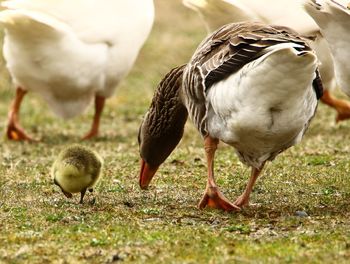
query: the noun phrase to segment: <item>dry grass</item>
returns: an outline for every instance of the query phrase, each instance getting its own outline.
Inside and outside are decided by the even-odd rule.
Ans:
[[[32,94],[25,98],[21,115],[24,127],[32,134],[42,139],[39,144],[17,143],[2,140],[0,149],[0,262],[9,263],[109,263],[113,262],[182,263],[274,263],[291,262],[296,263],[347,262],[350,256],[350,187],[348,154],[350,149],[349,121],[335,126],[333,112],[322,104],[302,144],[285,152],[269,165],[258,182],[252,196],[253,206],[233,215],[211,210],[199,211],[196,207],[206,184],[206,171],[201,138],[189,123],[183,141],[157,174],[149,191],[140,191],[137,180],[138,176],[139,158],[136,136],[140,121],[147,108],[157,83],[170,68],[187,61],[193,51],[205,34],[204,29],[197,16],[181,6],[179,1],[167,1],[157,0],[157,20],[151,36],[141,53],[136,65],[132,72],[119,88],[116,96],[108,101],[102,124],[102,136],[97,140],[82,143],[97,150],[105,159],[105,174],[98,188],[99,195],[96,205],[78,205],[78,196],[68,201],[51,182],[49,169],[56,155],[65,145],[78,142],[90,126],[92,111],[70,121],[63,121],[53,117],[41,99]],[[223,192],[233,200],[243,190],[250,172],[240,163],[230,147],[222,145],[216,157],[216,173]],[[14,94],[2,62],[0,88],[0,130],[4,131],[8,105]],[[308,215],[304,217],[296,215],[296,211],[303,211]]]

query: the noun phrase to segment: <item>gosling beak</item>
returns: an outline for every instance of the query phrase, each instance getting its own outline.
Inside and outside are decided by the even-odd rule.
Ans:
[[[139,180],[140,188],[143,189],[147,189],[148,186],[157,170],[158,170],[158,166],[154,167],[152,167],[142,159],[141,162],[141,167]]]
[[[63,189],[56,179],[55,177],[54,180],[54,184],[58,186],[66,197],[68,198],[72,198],[72,194],[68,192],[67,192],[64,190]]]
[[[72,194],[63,190],[64,189],[61,189],[64,195],[68,198],[72,198]]]

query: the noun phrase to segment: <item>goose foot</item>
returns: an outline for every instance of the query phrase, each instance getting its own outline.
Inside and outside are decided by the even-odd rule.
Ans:
[[[327,90],[325,90],[323,96],[321,97],[321,101],[325,104],[333,108],[337,111],[337,115],[336,120],[337,123],[344,120],[349,119],[350,119],[350,102],[347,101],[342,99],[339,99],[335,97]]]
[[[264,166],[265,162],[264,162],[259,169],[252,167],[251,174],[251,176],[245,189],[243,193],[238,197],[234,203],[235,205],[241,208],[249,205],[250,195],[253,189],[253,187]]]
[[[249,206],[249,197],[247,197],[242,194],[242,195],[238,197],[234,203],[237,206],[241,208],[244,207]]]
[[[208,206],[208,207],[213,208],[219,209],[230,212],[231,211],[237,211],[242,210],[237,205],[233,204],[221,193],[217,187],[207,187],[207,188],[203,197],[198,205],[199,209],[203,209]]]
[[[93,128],[81,139],[85,140],[89,140],[93,138],[98,136],[98,129]]]
[[[26,133],[18,124],[11,122],[10,122],[7,127],[7,133],[6,131],[7,137],[8,139],[16,141],[30,141],[34,142],[38,141],[34,139],[28,135]]]
[[[336,109],[338,113],[336,119],[336,123],[340,122],[341,121],[346,120],[350,118],[350,103],[345,101],[344,100],[344,104],[337,107]]]
[[[31,141],[38,141],[36,140],[26,134],[24,130],[19,124],[19,113],[21,104],[24,97],[27,92],[23,89],[21,87],[17,87],[15,97],[13,101],[9,110],[8,117],[8,121],[6,134],[8,139],[18,141],[25,141],[23,140]]]

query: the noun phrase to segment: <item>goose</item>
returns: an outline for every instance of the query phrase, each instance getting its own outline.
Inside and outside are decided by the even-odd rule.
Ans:
[[[34,140],[20,125],[19,120],[20,107],[25,94],[29,91],[35,92],[41,96],[56,115],[66,119],[74,117],[84,111],[93,100],[95,104],[95,113],[90,131],[82,138],[89,139],[98,135],[100,119],[106,99],[112,96],[116,87],[127,74],[133,65],[141,48],[152,28],[154,17],[154,7],[153,0],[88,0],[8,0],[1,3],[6,9],[0,12],[0,22],[5,30],[3,52],[7,68],[12,78],[16,92],[8,114],[7,137],[13,140]]]
[[[71,145],[62,150],[53,164],[51,170],[51,174],[55,185],[59,186],[64,195],[68,198],[72,198],[72,193],[81,193],[80,204],[82,204],[87,189],[92,193],[94,188],[100,177],[103,164],[103,160],[97,153],[86,147],[79,145]]]
[[[317,1],[311,0],[304,1],[304,7],[306,11],[315,21],[319,25],[322,34],[328,43],[335,63],[335,73],[340,86],[345,93],[350,97],[350,76],[349,78],[350,68],[349,60],[350,54],[349,44],[350,42],[350,36],[349,32],[350,26],[350,12],[349,8],[345,6],[345,2],[330,0]]]
[[[346,100],[338,98],[331,93],[337,86],[337,82],[335,77],[333,60],[329,46],[321,33],[319,27],[311,17],[306,14],[302,7],[302,1],[280,0],[183,0],[183,4],[187,7],[197,12],[205,24],[208,33],[227,23],[243,21],[258,21],[269,24],[283,25],[294,29],[300,34],[310,38],[310,45],[316,52],[320,61],[320,73],[325,90],[321,101],[327,105],[335,109],[337,113],[336,122],[342,121],[350,118],[350,102]]]
[[[239,210],[248,205],[252,189],[266,162],[275,158],[278,154],[299,142],[306,131],[315,112],[323,90],[318,71],[318,59],[306,40],[292,30],[285,27],[267,25],[256,22],[242,22],[225,25],[207,37],[198,47],[188,64],[177,67],[168,73],[160,83],[155,93],[150,107],[141,124],[138,137],[141,160],[141,165],[139,182],[141,189],[147,189],[157,170],[174,149],[182,137],[186,120],[189,115],[203,139],[207,162],[208,178],[206,190],[199,204],[199,208],[211,207],[229,211]],[[220,191],[216,184],[214,176],[214,157],[219,140],[233,147],[243,163],[251,167],[251,175],[245,190],[234,203],[230,202]]]

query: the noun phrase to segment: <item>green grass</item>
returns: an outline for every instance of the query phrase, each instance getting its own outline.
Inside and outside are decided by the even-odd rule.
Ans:
[[[206,171],[202,139],[189,122],[184,137],[180,145],[160,169],[148,191],[141,191],[138,186],[139,158],[137,140],[138,126],[149,104],[155,88],[162,76],[172,67],[186,62],[206,32],[196,15],[182,7],[179,1],[167,1],[157,0],[157,20],[150,38],[144,47],[132,72],[118,88],[116,96],[108,101],[102,120],[101,136],[95,140],[81,143],[97,150],[105,160],[104,176],[97,188],[98,196],[96,204],[90,206],[88,202],[91,196],[87,193],[85,205],[78,205],[79,195],[75,195],[72,200],[66,199],[52,182],[49,173],[52,162],[63,147],[69,144],[79,142],[81,137],[90,127],[93,110],[70,121],[63,121],[53,116],[43,101],[33,93],[26,96],[21,111],[21,122],[29,133],[42,140],[38,143],[18,143],[2,139],[0,149],[0,263],[145,263],[347,263],[350,256],[350,164],[348,160],[350,149],[350,122],[344,122],[338,125],[334,123],[335,113],[323,105],[319,106],[318,113],[302,143],[278,156],[274,162],[269,163],[256,185],[251,199],[252,205],[241,212],[229,214],[214,210],[198,210],[196,206],[204,191],[206,180]],[[249,170],[238,161],[233,149],[222,144],[216,156],[215,171],[222,191],[233,201],[242,191],[249,177]],[[0,85],[0,130],[4,139],[7,110],[14,93],[2,61]],[[303,211],[307,216],[297,216],[296,211]]]

